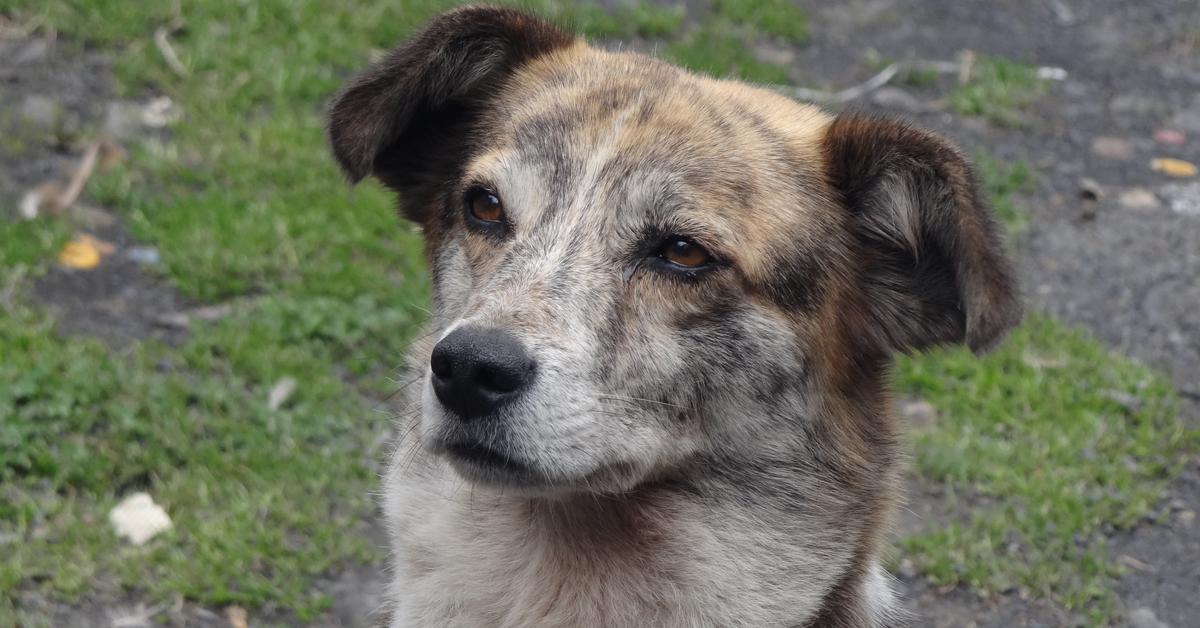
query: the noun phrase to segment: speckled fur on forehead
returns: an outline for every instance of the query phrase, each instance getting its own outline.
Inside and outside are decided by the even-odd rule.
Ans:
[[[798,251],[821,251],[821,241],[835,236],[838,224],[824,174],[820,139],[831,118],[815,107],[800,104],[761,88],[689,74],[659,61],[638,55],[575,47],[544,56],[521,68],[510,80],[481,125],[487,142],[511,159],[524,161],[521,167],[539,169],[547,186],[553,187],[589,165],[600,168],[594,175],[601,186],[617,187],[650,176],[673,180],[677,187],[689,190],[696,214],[706,217],[748,277],[767,285],[779,266],[819,265],[810,260],[795,260]]]

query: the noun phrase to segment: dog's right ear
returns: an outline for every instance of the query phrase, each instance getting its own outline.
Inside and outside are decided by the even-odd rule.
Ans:
[[[441,14],[414,36],[347,84],[335,98],[329,110],[328,133],[334,156],[349,179],[354,183],[372,173],[397,190],[417,183],[433,175],[439,164],[445,164],[470,128],[471,122],[502,84],[518,67],[537,57],[572,44],[575,38],[548,22],[514,9],[480,6],[470,6]]]

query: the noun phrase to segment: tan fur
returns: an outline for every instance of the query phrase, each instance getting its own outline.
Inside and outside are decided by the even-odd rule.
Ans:
[[[330,133],[335,153],[352,179],[371,172],[399,192],[403,214],[423,225],[435,291],[430,328],[410,353],[412,415],[403,417],[382,493],[394,550],[388,625],[398,627],[882,627],[898,625],[900,614],[878,558],[899,493],[900,447],[886,386],[891,354],[955,341],[986,349],[1020,317],[1014,286],[992,218],[966,161],[946,140],[892,121],[831,115],[760,88],[691,74],[645,56],[597,50],[517,11],[475,7],[449,12],[344,90],[331,109]],[[483,429],[446,411],[428,382],[431,353],[453,330],[502,329],[537,359],[537,378],[512,409],[496,410]],[[448,451],[446,443],[467,434],[534,469],[534,483],[470,475]],[[500,233],[469,227],[458,200],[469,186],[483,186],[502,197],[506,221]],[[713,265],[691,274],[660,264],[655,238],[683,236],[712,253]]]

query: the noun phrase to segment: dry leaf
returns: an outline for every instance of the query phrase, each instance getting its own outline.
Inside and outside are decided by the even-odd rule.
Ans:
[[[100,263],[101,257],[100,251],[92,244],[73,240],[64,245],[58,256],[59,262],[66,266],[77,269],[88,270],[95,268]]]
[[[120,502],[109,514],[109,520],[120,537],[127,538],[133,545],[142,545],[158,534],[172,527],[172,523],[165,510],[155,503],[147,493],[141,492],[129,496]]]
[[[1153,136],[1156,141],[1162,144],[1169,145],[1183,145],[1186,141],[1186,136],[1181,132],[1170,129],[1159,129],[1154,132]]]
[[[72,268],[87,270],[95,268],[100,262],[103,256],[115,252],[115,245],[87,234],[78,234],[62,248],[58,257],[60,263]]]
[[[297,386],[297,382],[294,378],[288,377],[282,377],[271,389],[268,396],[268,406],[271,411],[278,410],[294,392]]]
[[[1171,158],[1156,158],[1151,163],[1151,168],[1156,171],[1161,172],[1169,176],[1178,177],[1191,177],[1197,175],[1197,167],[1193,164],[1183,160]]]

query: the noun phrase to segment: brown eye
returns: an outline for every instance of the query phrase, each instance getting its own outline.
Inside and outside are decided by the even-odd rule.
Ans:
[[[475,188],[467,193],[467,205],[471,216],[480,221],[491,223],[497,223],[502,221],[504,217],[504,211],[503,204],[495,193],[482,188]]]
[[[689,240],[682,238],[674,237],[667,240],[660,251],[660,257],[676,265],[687,268],[698,268],[711,262],[711,256],[703,247]]]

